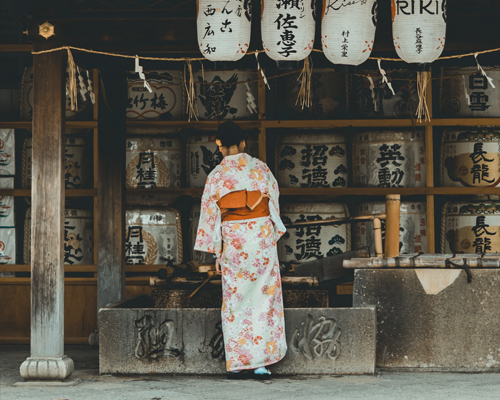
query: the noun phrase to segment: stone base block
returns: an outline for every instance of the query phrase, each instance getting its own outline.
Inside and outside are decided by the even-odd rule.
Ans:
[[[71,375],[74,370],[74,364],[72,359],[64,355],[64,356],[58,358],[46,357],[28,357],[22,364],[20,368],[20,374],[22,378],[28,381],[48,380],[57,381],[62,381]]]
[[[468,284],[465,271],[456,269],[405,269],[395,270],[357,269],[355,274],[353,304],[358,308],[374,304],[377,308],[378,327],[377,342],[377,367],[402,369],[406,368],[442,371],[500,371],[500,269],[472,269],[472,282]]]
[[[219,309],[181,309],[129,308],[123,303],[110,308],[102,308],[99,313],[100,353],[100,373],[146,374],[169,373],[204,374],[225,374],[224,346],[222,334]],[[360,308],[317,308],[285,309],[285,320],[288,351],[284,359],[270,368],[273,372],[283,374],[374,374],[375,359],[376,312],[374,307]]]

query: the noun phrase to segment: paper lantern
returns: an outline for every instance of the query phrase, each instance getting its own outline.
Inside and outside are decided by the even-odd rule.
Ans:
[[[323,5],[321,38],[323,51],[328,60],[335,64],[358,65],[367,60],[371,53],[374,41],[377,18],[377,0],[368,0],[363,2],[324,0]]]
[[[262,0],[261,13],[261,31],[263,48],[271,59],[278,61],[299,61],[304,59],[309,55],[313,48],[315,31],[315,0]]]
[[[200,51],[208,60],[215,61],[236,61],[242,58],[246,53],[249,47],[251,30],[251,19],[252,9],[250,0],[197,0],[197,35]]]
[[[438,58],[444,49],[446,28],[446,0],[430,0],[426,1],[408,0],[403,1],[399,0],[392,0],[392,10],[393,40],[396,51],[400,58],[409,63],[429,63]]]

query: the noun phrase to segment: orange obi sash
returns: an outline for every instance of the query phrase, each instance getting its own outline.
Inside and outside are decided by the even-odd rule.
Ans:
[[[269,199],[267,195],[263,194],[259,191],[252,191],[242,190],[240,191],[232,192],[219,199],[217,203],[221,211],[221,217],[222,221],[239,220],[249,219],[270,216],[269,205]]]

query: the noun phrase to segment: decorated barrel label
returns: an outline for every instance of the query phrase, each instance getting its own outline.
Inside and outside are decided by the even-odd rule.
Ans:
[[[89,188],[93,186],[93,176],[92,153],[88,140],[82,137],[66,136],[65,153],[65,189],[74,189]],[[31,188],[32,174],[32,138],[30,137],[25,139],[23,150],[23,168],[21,176],[23,188]]]
[[[180,216],[177,210],[170,208],[137,208],[126,210],[126,225],[125,260],[126,264],[143,264],[147,265],[156,264],[166,264],[170,262],[177,264],[181,263],[183,259],[182,233]]]
[[[445,131],[442,137],[441,160],[440,170],[441,172],[441,185],[447,187],[460,186],[471,187],[498,186],[500,183],[500,130],[491,128],[480,129],[462,130],[450,129]]]
[[[338,134],[332,134],[324,133],[316,134],[307,132],[307,133],[284,134],[279,137],[276,149],[276,160],[277,178],[280,187],[306,187],[310,188],[323,187],[346,187],[348,180],[347,148],[344,135]]]
[[[14,196],[0,196],[0,227],[14,227]],[[0,177],[0,189],[14,189],[14,177]]]
[[[301,263],[325,257],[336,255],[350,250],[350,227],[347,223],[340,225],[327,225],[323,226],[315,225],[305,226],[297,228],[289,228],[283,236],[278,242],[278,251],[280,262],[297,262]],[[329,218],[342,218],[349,215],[348,209],[346,205],[342,203],[290,203],[284,205],[281,209],[281,218],[286,225],[294,222],[323,220]]]
[[[313,69],[310,88],[312,104],[308,107],[303,108],[299,101],[297,100],[301,85],[298,72],[294,74],[285,76],[280,79],[277,94],[282,110],[280,111],[282,118],[291,119],[301,118],[322,119],[329,119],[345,117],[346,108],[345,87],[345,76],[331,69]]]
[[[183,77],[183,72],[178,70],[170,71],[149,71],[145,72],[146,79],[152,91],[151,93],[145,86],[144,81],[135,73],[130,73],[127,81],[128,91],[128,96],[126,114],[127,119],[134,120],[181,120],[185,119],[185,87]]]
[[[15,175],[15,138],[14,129],[0,129],[0,175]]]
[[[442,78],[440,81],[440,104],[442,115],[450,117],[500,117],[500,68],[496,67],[495,69],[485,68],[488,77],[492,78],[494,87],[488,82],[487,77],[483,75],[476,67],[468,67],[456,68],[442,68]]]
[[[418,99],[416,81],[416,73],[403,70],[393,70],[391,71],[386,71],[388,80],[391,84],[395,94],[393,94],[388,85],[383,79],[379,71],[366,71],[361,74],[366,76],[352,75],[352,89],[350,96],[354,115],[363,118],[413,118],[417,109]]]
[[[426,164],[424,132],[419,130],[409,131],[385,131],[358,133],[354,135],[353,150],[354,184],[359,187],[424,187],[426,183]]]
[[[81,209],[65,209],[64,220],[64,263],[68,265],[90,265],[94,264],[94,233],[93,228],[94,224],[91,210]],[[31,207],[26,212],[25,220],[24,235],[24,260],[25,264],[31,264]]]
[[[2,227],[0,230],[0,264],[16,264],[16,230],[12,227],[8,228]],[[8,273],[3,274],[3,272],[1,276],[13,276]]]
[[[66,108],[65,113],[66,119],[85,119],[92,113],[92,106],[91,97],[95,96],[93,92],[93,85],[90,73],[85,70],[79,69],[76,71],[77,93],[77,97],[76,110],[71,110],[71,100],[69,92],[69,78],[67,74],[66,87]],[[21,89],[21,108],[20,110],[21,120],[32,120],[33,118],[34,95],[33,76],[33,67],[31,66],[25,68]]]
[[[194,78],[196,94],[196,106],[198,118],[202,120],[245,119],[252,119],[257,118],[258,109],[257,108],[257,73],[254,71],[233,70],[235,71],[207,71],[194,73]]]
[[[127,139],[126,160],[126,184],[127,188],[180,188],[183,170],[184,160],[184,149],[180,140],[176,138],[160,137],[131,137]]]
[[[214,264],[215,260],[212,254],[206,252],[198,251],[194,250],[200,215],[201,204],[197,203],[191,208],[190,217],[189,233],[190,255],[190,259],[205,264]]]
[[[488,253],[500,251],[500,202],[450,202],[445,204],[443,211],[443,223],[441,235],[441,252],[446,253]]]
[[[190,188],[204,188],[208,174],[222,161],[223,157],[219,150],[215,140],[215,133],[191,136],[187,140],[187,186]],[[251,133],[247,133],[245,152],[254,157],[258,157],[258,143],[257,136]]]
[[[427,253],[427,223],[426,206],[424,202],[401,202],[400,207],[400,236],[399,249],[400,253]],[[364,246],[369,247],[371,255],[375,255],[375,244],[373,226],[373,221],[364,221],[362,222],[357,222],[354,226],[355,233],[354,237],[355,249]],[[385,202],[370,202],[368,203],[362,203],[356,206],[355,212],[355,216],[385,214],[386,210]],[[383,244],[385,242],[385,220],[381,220]]]

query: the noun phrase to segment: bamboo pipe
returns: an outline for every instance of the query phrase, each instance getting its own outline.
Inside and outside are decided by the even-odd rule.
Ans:
[[[385,257],[399,257],[399,241],[400,219],[400,195],[386,195],[386,211],[387,219],[386,217],[385,242]]]
[[[373,221],[374,236],[375,246],[376,257],[380,258],[383,257],[383,250],[382,237],[381,220],[378,218],[374,218]]]
[[[305,221],[297,222],[289,224],[285,224],[285,227],[290,228],[294,228],[304,226],[308,226],[336,224],[352,223],[366,220],[371,221],[377,218],[381,220],[386,218],[386,214],[380,214],[378,215],[363,215],[354,217],[334,218],[328,218],[323,220]]]

